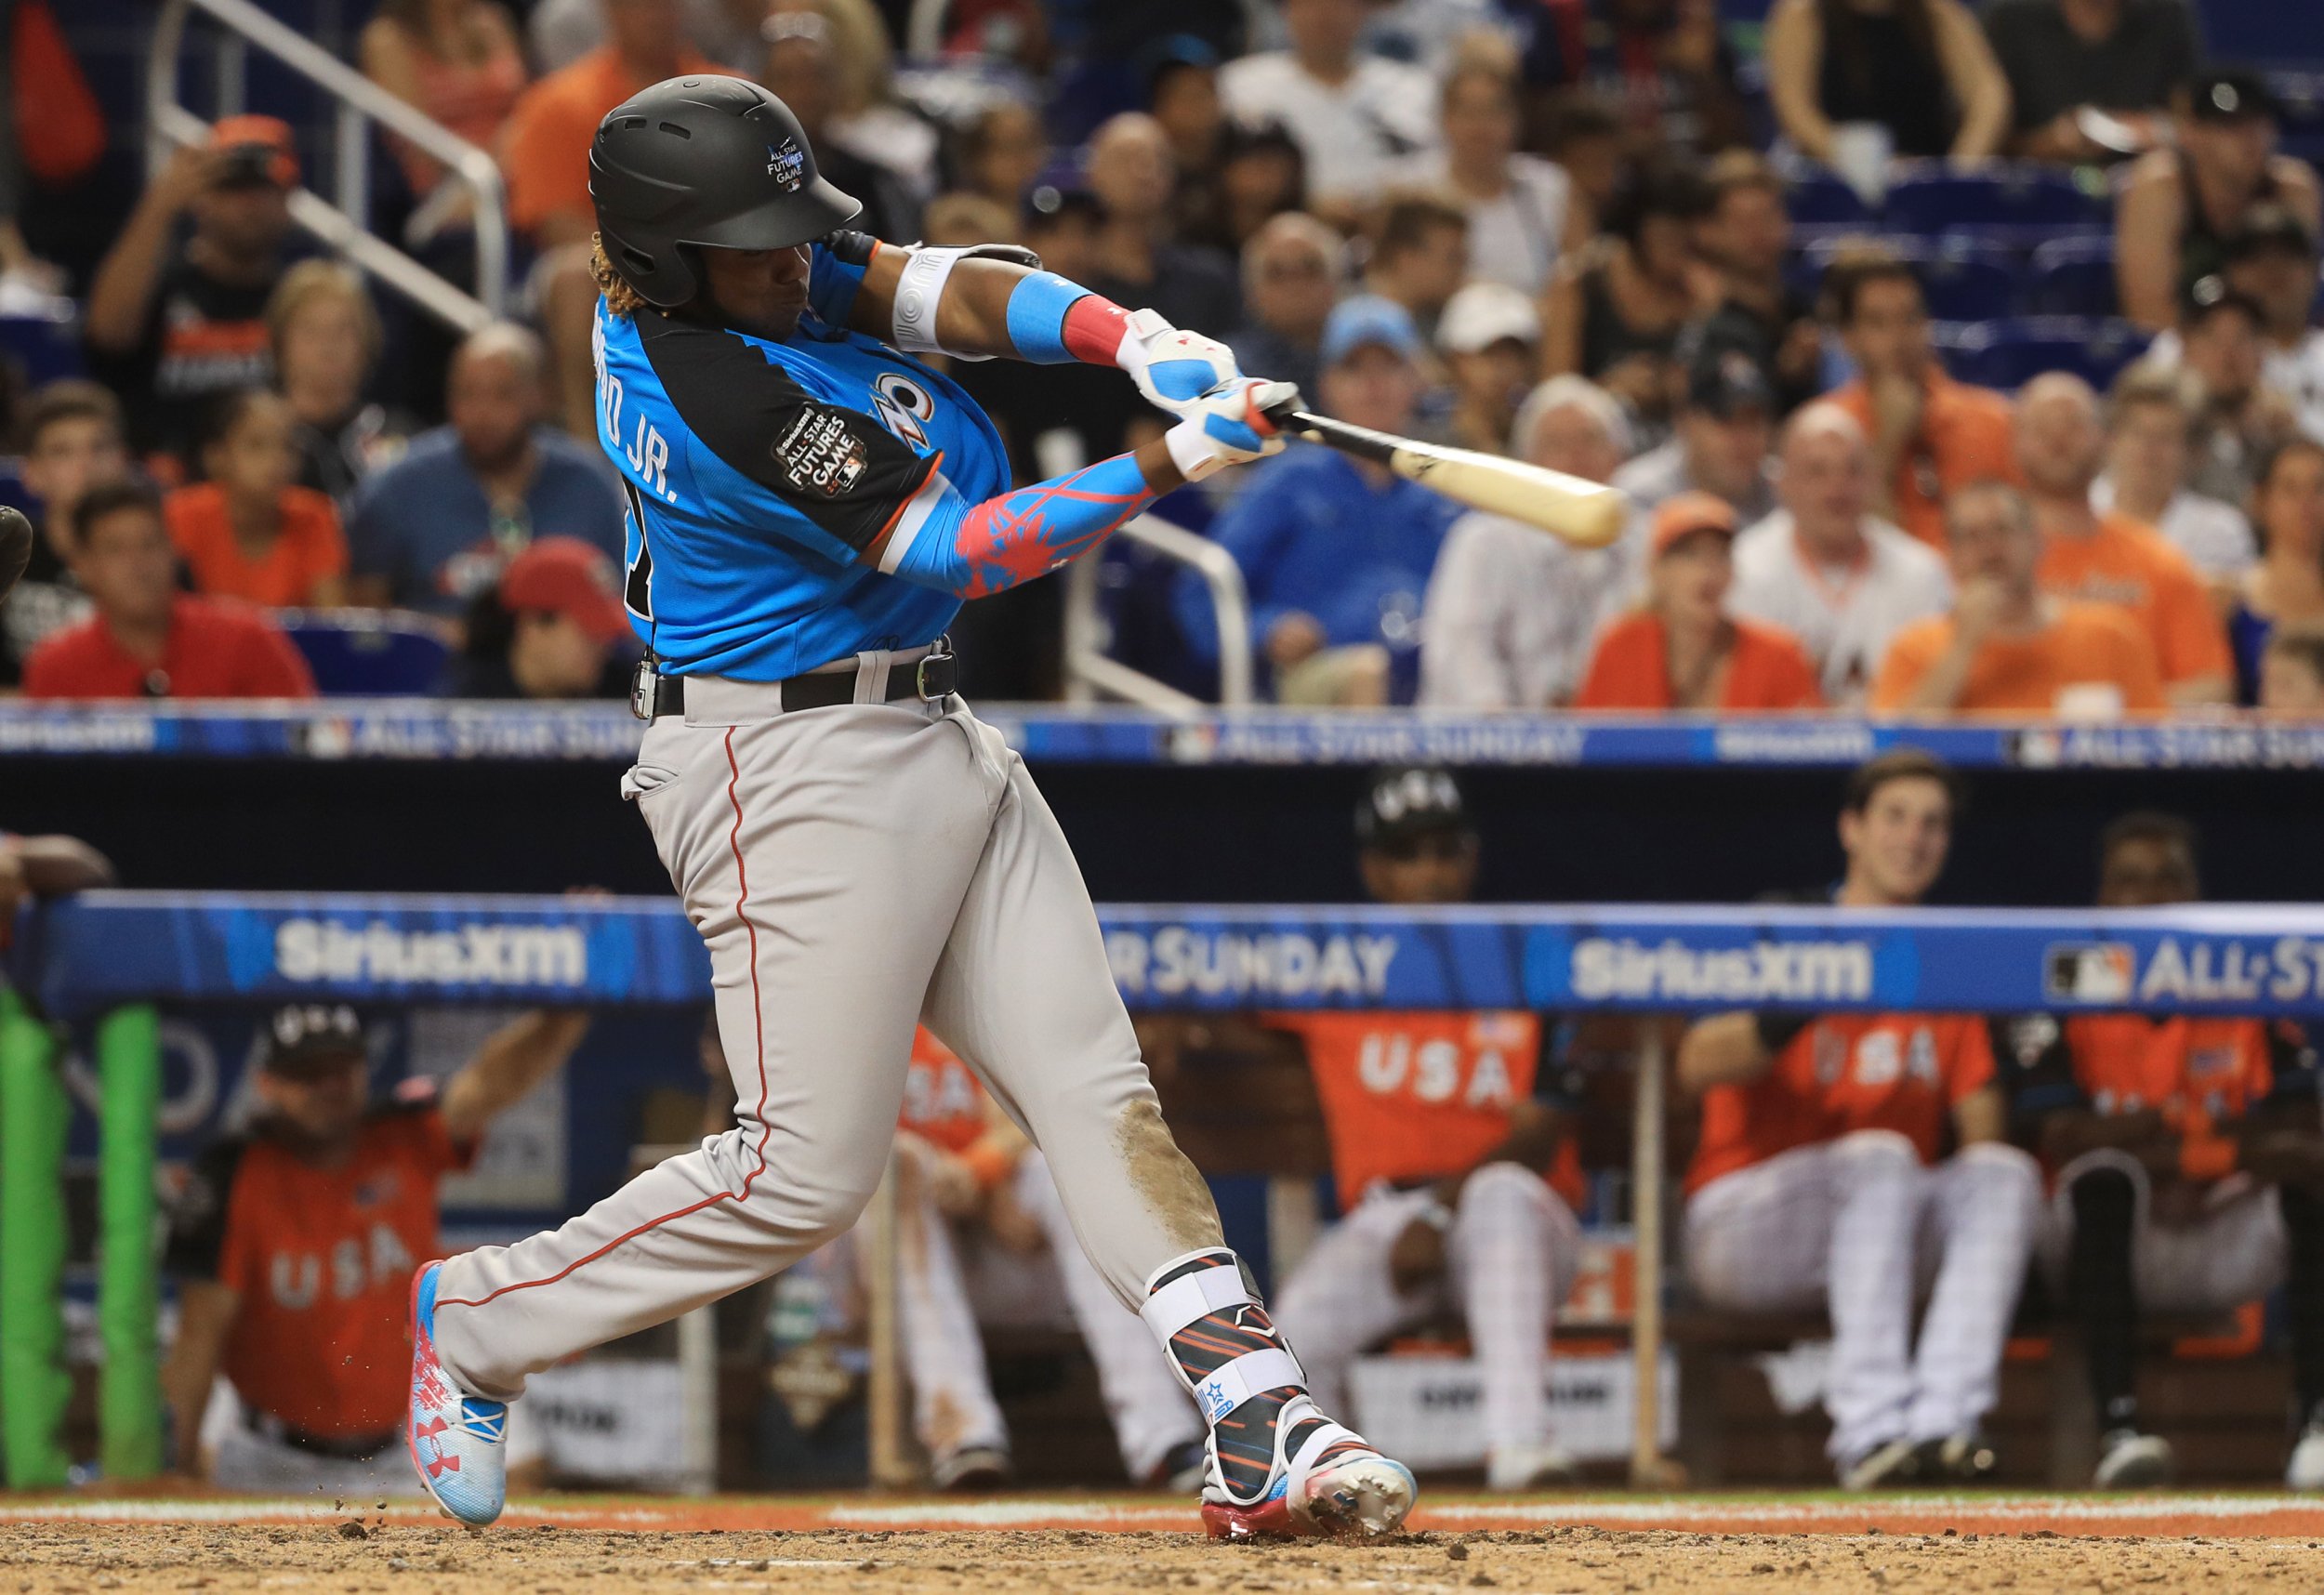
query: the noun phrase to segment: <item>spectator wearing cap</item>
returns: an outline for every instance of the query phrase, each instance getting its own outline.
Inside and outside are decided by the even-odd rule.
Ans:
[[[2012,129],[2007,151],[2022,158],[2066,164],[2106,163],[2148,148],[2158,140],[2172,90],[2203,54],[2196,19],[2185,0],[1992,0],[1982,14],[1983,28],[2010,88]]]
[[[1830,396],[1865,428],[1872,452],[1876,512],[1939,549],[1945,545],[1944,503],[1950,494],[1972,481],[2014,478],[2011,408],[2001,393],[1954,381],[1935,360],[1924,293],[1910,267],[1884,250],[1866,249],[1837,259],[1825,278],[1826,301],[1857,376]]]
[[[1437,327],[1436,342],[1451,379],[1455,407],[1446,432],[1451,442],[1491,455],[1508,452],[1517,408],[1528,389],[1528,379],[1538,368],[1540,323],[1532,300],[1517,290],[1499,282],[1477,281],[1461,287],[1447,302]]]
[[[1626,179],[1604,215],[1604,234],[1587,249],[1565,252],[1544,299],[1543,376],[1578,373],[1614,392],[1644,424],[1659,428],[1668,416],[1673,352],[1681,329],[1697,310],[1692,229],[1703,207],[1701,187],[1690,173],[1655,166]]]
[[[1691,362],[1671,441],[1630,461],[1616,473],[1612,483],[1629,495],[1641,511],[1649,511],[1684,492],[1705,492],[1726,501],[1746,522],[1762,519],[1776,508],[1769,455],[1775,419],[1776,399],[1757,363],[1744,352],[1704,352]]]
[[[1338,233],[1312,217],[1292,211],[1271,218],[1245,246],[1242,258],[1244,324],[1226,338],[1242,371],[1296,384],[1305,395],[1317,392],[1318,355],[1323,328],[1347,276],[1347,248]]]
[[[1491,56],[1473,56],[1455,61],[1440,87],[1441,147],[1407,157],[1397,164],[1392,180],[1398,189],[1433,193],[1459,207],[1466,217],[1469,269],[1474,276],[1537,295],[1547,283],[1564,242],[1570,185],[1565,171],[1554,163],[1516,149],[1520,122],[1516,83],[1509,67]]]
[[[1236,559],[1248,587],[1254,639],[1274,674],[1276,696],[1285,703],[1367,705],[1409,696],[1399,666],[1417,655],[1421,601],[1444,536],[1457,511],[1447,500],[1374,464],[1328,449],[1302,447],[1268,463],[1214,522],[1213,537]],[[1408,435],[1420,389],[1424,346],[1404,309],[1378,297],[1357,296],[1336,307],[1325,327],[1318,399],[1322,411],[1359,426]],[[1198,655],[1214,660],[1220,648],[1207,589],[1188,572],[1180,579],[1176,605],[1182,630]]]
[[[306,664],[285,636],[259,613],[237,602],[197,597],[177,589],[177,563],[157,491],[142,479],[124,478],[92,487],[81,499],[73,520],[72,570],[94,611],[86,620],[55,633],[33,651],[24,666],[23,693],[36,699],[237,698],[309,698],[315,692]]]
[[[759,80],[794,112],[814,151],[820,175],[862,203],[864,210],[850,225],[881,239],[917,238],[922,235],[920,198],[899,172],[860,153],[831,135],[832,121],[838,112],[842,80],[831,24],[821,13],[805,8],[771,11],[764,22],[765,53]]]
[[[1733,614],[1781,628],[1798,639],[1819,673],[1822,696],[1832,706],[1860,708],[1890,640],[1903,626],[1948,610],[1951,586],[1943,560],[1923,543],[1870,513],[1871,465],[1868,440],[1852,415],[1826,402],[1796,411],[1783,431],[1776,489],[1782,508],[1738,534],[1733,551],[1735,577],[1727,606]]]
[[[212,429],[201,451],[205,481],[171,491],[164,503],[170,535],[199,592],[270,607],[335,606],[344,601],[348,552],[336,508],[324,494],[294,483],[299,462],[290,406],[279,394],[256,388],[228,396],[214,405]]]
[[[290,223],[286,196],[299,181],[291,129],[271,116],[233,116],[217,123],[206,144],[181,148],[147,188],[91,280],[84,326],[96,375],[124,397],[133,445],[140,451],[178,451],[192,444],[206,402],[226,391],[265,384],[271,374],[266,307],[285,269]]]
[[[1310,206],[1332,219],[1350,219],[1380,191],[1396,159],[1433,147],[1437,141],[1434,85],[1427,73],[1414,67],[1360,52],[1358,43],[1367,10],[1366,0],[1284,0],[1281,11],[1289,48],[1247,55],[1227,63],[1220,73],[1220,89],[1230,114],[1248,126],[1279,122],[1302,153]]]
[[[1380,214],[1365,274],[1365,290],[1396,303],[1408,313],[1424,341],[1432,338],[1446,304],[1470,275],[1465,218],[1461,211],[1440,200],[1420,194],[1393,199]]]
[[[627,691],[627,642],[633,633],[621,601],[616,569],[601,551],[574,538],[552,535],[535,539],[509,562],[494,589],[479,598],[469,612],[462,654],[454,660],[447,674],[444,695],[467,699],[563,699],[625,696]]]
[[[2192,434],[2189,484],[2196,492],[2236,505],[2247,502],[2260,460],[2277,445],[2298,431],[2298,421],[2290,401],[2265,382],[2265,313],[2256,301],[2212,277],[2198,283],[2183,311],[2174,339],[2151,359],[2179,367],[2193,376],[2199,399]]]
[[[337,1492],[359,1500],[422,1493],[401,1435],[408,1400],[408,1296],[416,1267],[442,1255],[437,1187],[444,1175],[469,1167],[491,1121],[566,1064],[589,1027],[583,1013],[526,1012],[493,1033],[471,1059],[443,1080],[408,1079],[384,1101],[371,1099],[369,1049],[360,1019],[345,1006],[298,1005],[272,1013],[256,1040],[244,1097],[257,1110],[244,1132],[218,1140],[197,1155],[170,1213],[164,1265],[178,1282],[180,1320],[161,1381],[170,1409],[176,1470],[231,1490]],[[516,1425],[509,1432],[511,1468],[536,1463],[539,1443]]]
[[[1562,706],[1573,696],[1598,625],[1621,587],[1626,566],[1618,549],[1579,549],[1502,516],[1474,510],[1462,515],[1450,529],[1429,585],[1422,617],[1422,666],[1419,701],[1423,706],[1465,709],[1534,709]],[[1510,440],[1515,456],[1590,481],[1608,481],[1627,452],[1631,428],[1622,406],[1605,391],[1571,374],[1547,379],[1521,405]]]
[[[2265,653],[2274,636],[2283,631],[2324,627],[2324,443],[2302,436],[2282,444],[2263,462],[2251,502],[2263,556],[2238,582],[2227,625],[2238,669],[2239,701],[2252,702],[2264,675]]]
[[[1948,497],[1945,510],[1955,593],[1951,613],[1909,625],[1892,640],[1873,684],[1869,702],[1875,711],[1918,718],[1966,714],[2051,716],[2081,722],[2163,713],[2168,705],[2148,632],[2117,605],[2067,600],[2045,592],[2040,578],[2044,537],[2025,494],[2009,482],[1987,481],[1965,485]]]
[[[1730,615],[1725,604],[1733,580],[1732,545],[1739,524],[1732,505],[1708,493],[1687,491],[1655,510],[1648,538],[1647,598],[1640,608],[1610,624],[1599,637],[1573,704],[1576,708],[1611,710],[1797,710],[1821,707],[1815,669],[1797,640],[1781,629]]]
[[[624,557],[624,517],[620,495],[596,451],[546,427],[542,345],[531,331],[499,323],[468,336],[454,358],[447,383],[448,424],[416,437],[403,459],[365,480],[350,514],[350,596],[355,603],[408,608],[456,618],[476,595],[495,584],[505,563],[537,534],[579,537],[617,560]]]
[[[1695,327],[1692,347],[1701,350],[1740,349],[1758,363],[1786,415],[1822,391],[1822,331],[1812,302],[1790,285],[1785,271],[1792,243],[1781,178],[1763,157],[1747,151],[1728,151],[1712,159],[1704,172],[1705,205],[1694,227],[1694,251],[1716,280],[1716,307]]]
[[[2105,444],[2095,396],[2080,377],[2055,372],[2038,376],[2020,392],[2014,432],[2019,467],[2044,545],[2038,575],[2044,592],[2064,600],[2110,604],[2131,615],[2147,634],[2169,699],[2183,706],[2230,702],[2233,663],[2220,620],[2201,580],[2186,557],[2152,529],[2118,512],[2101,515],[2092,508],[2092,493]]]
[[[2288,207],[2311,232],[2318,226],[2320,201],[2317,176],[2303,162],[2277,152],[2278,111],[2260,75],[2237,67],[2199,72],[2187,86],[2184,108],[2176,117],[2176,143],[2145,155],[2133,165],[2117,204],[2115,238],[2119,294],[2122,313],[2144,328],[2159,332],[2173,323],[2179,305],[2199,281],[2224,272],[2227,244],[2255,206],[2271,203]]]
[[[2279,202],[2253,205],[2241,228],[2227,241],[2222,282],[2227,291],[2250,300],[2262,321],[2260,381],[2290,404],[2292,417],[2304,433],[2324,442],[2324,329],[2312,324],[2318,278],[2317,234],[2294,210]],[[2180,360],[2181,342],[2177,328],[2158,335],[2147,357],[2169,364]]]
[[[1150,307],[1177,326],[1221,337],[1241,322],[1239,293],[1232,266],[1216,250],[1176,243],[1173,198],[1176,173],[1167,135],[1154,116],[1135,112],[1119,113],[1101,125],[1089,142],[1086,171],[1088,187],[1104,218],[1096,242],[1097,271],[1084,282],[1091,291],[1120,303]]]
[[[2202,396],[2199,385],[2189,374],[2148,361],[2131,366],[2119,376],[2108,395],[2106,471],[2092,487],[2092,506],[2101,516],[2113,512],[2152,527],[2182,552],[2216,593],[2257,559],[2251,528],[2239,508],[2189,490],[2190,438]]]
[[[2324,721],[2324,628],[2311,626],[2279,629],[2271,636],[2262,654],[2256,704],[2262,715],[2267,718],[2307,721]]]
[[[91,604],[73,572],[78,504],[90,488],[119,477],[128,468],[120,401],[105,388],[83,379],[64,378],[46,385],[33,395],[22,426],[21,481],[36,502],[38,531],[25,571],[0,603],[0,691],[18,686],[32,652],[47,638],[86,617]]]
[[[1698,157],[1750,140],[1748,112],[1738,85],[1736,55],[1722,31],[1718,7],[1710,0],[1566,0],[1539,7],[1525,44],[1521,71],[1527,84],[1549,90],[1585,90],[1603,104],[1618,109],[1630,154],[1635,159],[1670,150],[1684,157]]]

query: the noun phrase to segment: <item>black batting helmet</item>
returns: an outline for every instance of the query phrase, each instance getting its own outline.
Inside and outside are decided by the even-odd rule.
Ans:
[[[644,90],[604,116],[592,141],[589,186],[604,253],[618,274],[648,302],[667,310],[686,304],[699,288],[699,270],[681,245],[761,250],[791,247],[823,236],[857,217],[862,205],[821,177],[806,134],[783,100],[754,83],[737,77],[705,75],[668,79]]]

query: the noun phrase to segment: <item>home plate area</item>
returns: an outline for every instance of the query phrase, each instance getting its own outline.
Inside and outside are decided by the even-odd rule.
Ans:
[[[1997,1495],[1887,1496],[1435,1497],[1416,1517],[1413,1532],[1371,1543],[1216,1544],[1202,1539],[1191,1510],[1147,1497],[1009,1496],[971,1502],[889,1497],[553,1497],[516,1502],[492,1531],[464,1531],[402,1503],[57,1498],[0,1506],[0,1590],[81,1595],[99,1590],[509,1591],[511,1595],[572,1595],[587,1589],[1106,1591],[1121,1590],[1427,1591],[1483,1588],[1574,1595],[1642,1591],[1974,1592],[2313,1590],[2324,1571],[2324,1502],[2285,1496],[2040,1496]]]

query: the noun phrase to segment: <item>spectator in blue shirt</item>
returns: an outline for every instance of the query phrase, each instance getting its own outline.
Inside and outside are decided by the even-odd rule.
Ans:
[[[1273,671],[1277,699],[1290,704],[1362,705],[1410,701],[1417,682],[1420,601],[1457,506],[1379,467],[1325,448],[1301,446],[1270,462],[1214,523],[1214,537],[1236,558],[1248,586],[1255,643]],[[1321,345],[1320,405],[1323,411],[1359,426],[1408,435],[1421,386],[1422,345],[1408,311],[1381,297],[1358,295],[1335,307],[1325,325]],[[1220,643],[1207,589],[1188,573],[1180,582],[1177,609],[1191,645],[1207,658],[1216,658]]]
[[[485,327],[463,342],[451,366],[447,393],[448,424],[416,437],[403,459],[365,479],[356,497],[349,529],[350,550],[350,599],[358,603],[409,608],[456,618],[479,594],[495,586],[506,564],[538,534],[576,537],[601,549],[618,565],[624,558],[624,510],[619,492],[597,451],[545,426],[547,399],[542,346],[532,332],[506,323]]]

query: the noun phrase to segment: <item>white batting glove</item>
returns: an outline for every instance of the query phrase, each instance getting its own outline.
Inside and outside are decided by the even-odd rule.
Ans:
[[[1298,389],[1293,384],[1240,376],[1201,394],[1183,408],[1181,420],[1164,435],[1173,461],[1189,481],[1200,481],[1228,465],[1245,463],[1282,452],[1286,440],[1264,410],[1299,400]]]
[[[1213,389],[1242,377],[1234,354],[1224,344],[1200,334],[1176,329],[1151,308],[1129,313],[1124,336],[1116,355],[1116,364],[1132,376],[1144,399],[1161,409],[1182,416]]]

